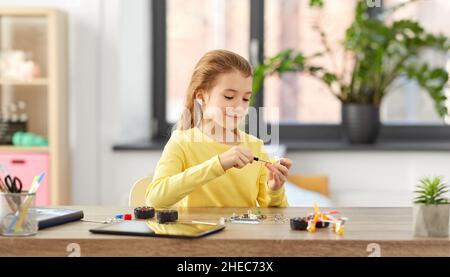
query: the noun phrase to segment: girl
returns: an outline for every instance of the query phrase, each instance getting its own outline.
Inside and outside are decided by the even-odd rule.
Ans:
[[[252,70],[250,64],[242,57],[226,50],[215,50],[205,54],[196,65],[188,88],[185,105],[186,111],[182,116],[178,124],[178,130],[174,131],[164,149],[156,168],[154,177],[146,192],[146,204],[159,208],[169,208],[175,205],[181,207],[284,207],[288,205],[283,186],[292,163],[289,159],[281,159],[273,163],[266,163],[254,160],[254,156],[267,161],[267,155],[263,150],[262,141],[238,129],[239,122],[243,119],[248,111],[252,87]]]

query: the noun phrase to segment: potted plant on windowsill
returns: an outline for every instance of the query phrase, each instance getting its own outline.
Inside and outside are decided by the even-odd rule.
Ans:
[[[265,76],[276,74],[281,75],[288,72],[302,72],[314,77],[327,85],[332,94],[342,103],[342,128],[344,135],[350,143],[374,143],[377,137],[380,125],[379,109],[383,99],[391,90],[393,85],[403,78],[411,81],[415,81],[431,96],[438,114],[442,117],[448,114],[445,102],[447,98],[443,90],[448,82],[448,74],[444,66],[432,68],[421,56],[424,51],[430,49],[442,52],[444,56],[450,49],[450,40],[442,35],[435,35],[428,32],[417,22],[412,20],[394,20],[389,17],[406,4],[384,9],[377,17],[369,17],[369,10],[364,0],[358,0],[356,7],[354,21],[346,31],[342,44],[344,52],[342,68],[337,67],[335,51],[331,47],[326,33],[317,21],[313,26],[320,36],[323,50],[309,56],[291,49],[287,49],[272,57],[268,57],[263,63],[255,67],[253,89],[255,93],[260,92]],[[331,69],[318,65],[316,61],[317,57],[326,57],[330,59]],[[310,7],[321,10],[324,4],[322,0],[310,0]]]
[[[449,230],[450,204],[449,199],[444,196],[449,191],[449,186],[441,180],[443,179],[439,177],[432,178],[425,178],[421,180],[415,192],[417,196],[414,200],[413,216],[414,236],[440,237],[447,237]]]

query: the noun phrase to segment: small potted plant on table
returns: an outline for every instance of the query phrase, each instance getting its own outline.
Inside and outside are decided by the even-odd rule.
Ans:
[[[420,182],[415,192],[417,196],[414,200],[413,216],[414,234],[415,236],[438,237],[448,237],[449,227],[449,212],[450,210],[449,199],[444,196],[449,191],[449,186],[445,183],[441,177],[436,177],[432,178],[423,178]]]

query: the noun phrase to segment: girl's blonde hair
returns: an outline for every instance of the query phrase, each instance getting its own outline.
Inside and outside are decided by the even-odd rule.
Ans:
[[[201,120],[203,116],[201,109],[196,100],[196,92],[199,90],[203,90],[208,91],[213,87],[217,78],[221,74],[228,73],[235,70],[241,73],[244,77],[248,77],[252,76],[252,70],[251,66],[247,60],[238,54],[225,50],[214,50],[206,53],[195,66],[187,91],[186,98],[183,112],[177,126],[178,130],[186,130],[195,127]]]

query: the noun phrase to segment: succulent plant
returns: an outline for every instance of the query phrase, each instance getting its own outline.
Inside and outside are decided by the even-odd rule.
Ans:
[[[449,199],[445,197],[446,194],[449,190],[449,185],[445,182],[444,182],[442,177],[426,177],[420,180],[416,190],[414,191],[417,195],[414,200],[414,203],[418,204],[433,205],[450,204]]]

